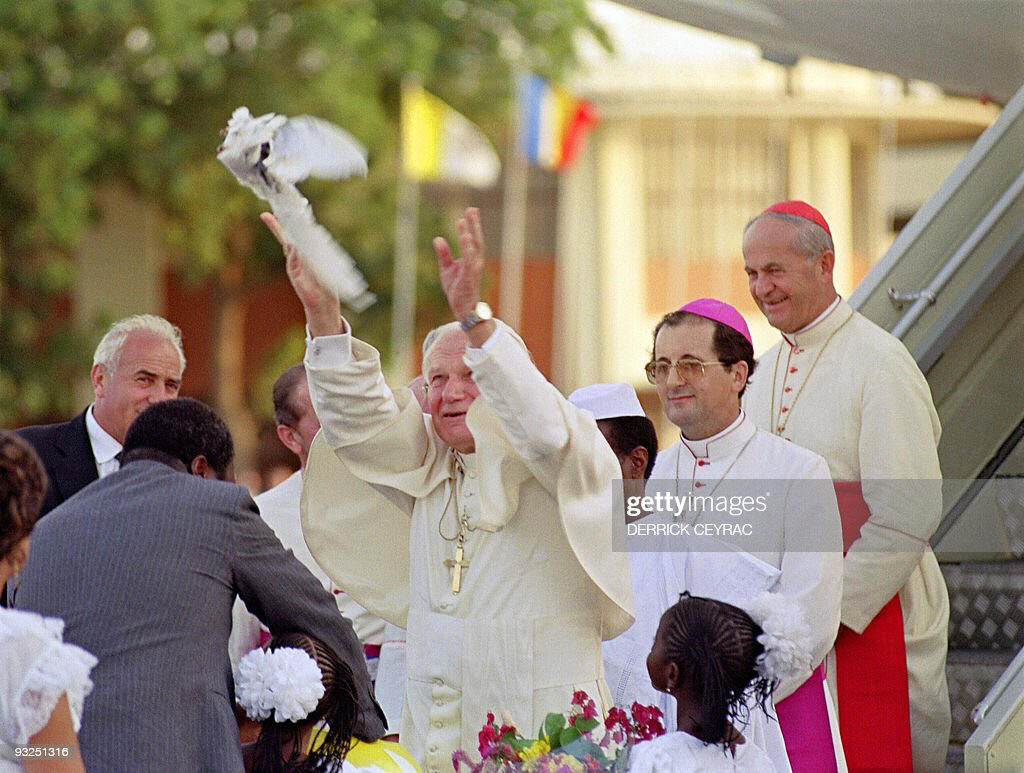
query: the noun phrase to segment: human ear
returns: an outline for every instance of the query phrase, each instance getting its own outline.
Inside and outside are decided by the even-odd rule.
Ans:
[[[103,396],[106,377],[106,371],[105,366],[101,363],[95,363],[90,372],[90,378],[94,391],[94,395],[98,398]]]
[[[749,366],[746,361],[740,360],[732,365],[732,371],[734,379],[734,383],[737,393],[743,389],[747,383],[749,372]]]
[[[194,458],[189,466],[189,471],[194,475],[204,478],[215,478],[212,468],[204,455],[199,455]]]
[[[649,461],[649,455],[647,449],[642,446],[637,446],[630,452],[629,459],[631,468],[635,473],[635,478],[643,478]]]
[[[277,424],[276,429],[277,435],[282,444],[294,454],[301,456],[302,448],[301,442],[297,439],[295,430],[290,426],[282,424]]]
[[[821,270],[823,276],[827,276],[831,277],[834,269],[835,255],[833,251],[829,250],[824,250],[818,258],[818,264]]]
[[[680,674],[678,666],[675,662],[669,662],[666,671],[666,692],[673,694],[678,688],[680,681]]]

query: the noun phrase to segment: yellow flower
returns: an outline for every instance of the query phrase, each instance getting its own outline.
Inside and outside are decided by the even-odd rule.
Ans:
[[[542,760],[538,758],[531,759],[522,765],[522,771],[533,771],[538,770],[551,771],[556,770],[564,766],[574,773],[584,773],[584,766],[582,762],[571,755],[561,752],[555,752]]]
[[[520,752],[520,758],[524,761],[537,758],[549,752],[551,748],[549,744],[546,740],[540,739],[535,741],[529,746]]]

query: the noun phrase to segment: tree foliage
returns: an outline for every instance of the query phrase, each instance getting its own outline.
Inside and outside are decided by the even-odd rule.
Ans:
[[[417,73],[425,86],[468,114],[497,140],[505,121],[513,71],[518,67],[556,78],[574,63],[573,39],[584,30],[605,39],[589,18],[583,0],[188,0],[20,0],[0,4],[0,251],[3,296],[0,302],[0,422],[68,412],[66,375],[85,369],[83,344],[55,312],[74,281],[73,250],[93,218],[97,190],[115,180],[158,205],[164,215],[167,252],[184,275],[199,279],[232,260],[242,264],[246,278],[258,279],[278,269],[279,253],[255,219],[260,204],[215,161],[218,133],[235,106],[246,105],[255,113],[315,114],[346,127],[370,148],[371,170],[368,180],[334,185],[305,184],[319,218],[357,258],[383,302],[365,316],[379,343],[386,338],[394,210],[399,82],[404,73]],[[424,212],[424,228],[436,227],[436,213]]]

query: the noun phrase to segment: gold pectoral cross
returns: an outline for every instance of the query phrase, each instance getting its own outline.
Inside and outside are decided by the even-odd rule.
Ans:
[[[462,545],[457,545],[454,559],[446,559],[444,562],[445,566],[452,569],[452,576],[451,589],[452,593],[459,593],[461,586],[462,572],[464,568],[468,568],[470,562],[464,559],[464,550]]]

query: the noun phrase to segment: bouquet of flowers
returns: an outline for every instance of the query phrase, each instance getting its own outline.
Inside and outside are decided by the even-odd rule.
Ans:
[[[463,765],[472,773],[498,773],[504,771],[523,771],[529,773],[583,773],[624,770],[632,745],[663,734],[662,714],[659,708],[634,703],[629,712],[614,706],[603,719],[599,718],[595,703],[584,691],[575,691],[568,714],[548,713],[536,739],[524,737],[511,723],[510,717],[498,727],[493,713],[488,713],[486,721],[478,734],[480,762],[473,762],[465,750],[454,751],[452,759],[456,773],[460,773]]]

